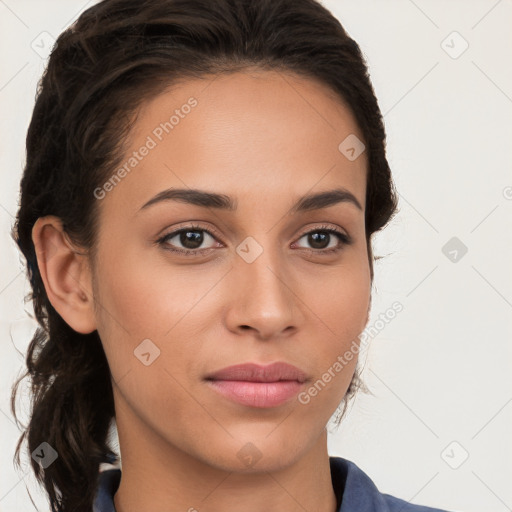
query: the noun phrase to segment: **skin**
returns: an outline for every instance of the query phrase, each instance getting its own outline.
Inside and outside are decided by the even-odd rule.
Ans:
[[[58,217],[39,218],[33,231],[39,267],[51,303],[68,324],[83,334],[98,330],[111,369],[122,464],[122,479],[114,500],[117,512],[206,510],[210,512],[278,510],[336,511],[336,503],[329,466],[326,425],[345,394],[357,364],[356,356],[306,405],[295,398],[278,407],[263,409],[236,404],[210,389],[204,379],[211,372],[242,362],[268,363],[285,360],[308,374],[305,390],[318,381],[367,325],[370,304],[371,282],[364,222],[367,155],[350,162],[337,148],[350,133],[364,139],[350,111],[325,85],[289,74],[254,70],[184,82],[147,101],[139,113],[126,146],[126,158],[141,147],[155,128],[192,96],[199,102],[99,203],[100,219],[96,260],[79,253],[64,233]],[[140,210],[141,206],[158,193],[167,188],[195,188],[228,195],[238,202],[236,211],[224,211],[168,200]],[[164,247],[185,248],[178,235],[159,246],[155,239],[192,223],[217,233],[216,239],[203,232],[205,254],[189,257],[171,252]],[[317,210],[291,214],[290,209],[300,196],[342,187],[354,194],[363,209],[345,201]],[[314,246],[305,234],[327,224],[353,239],[338,252],[323,256],[321,251],[342,243],[332,234],[323,246]],[[161,350],[159,356],[146,367],[133,353],[145,338]],[[249,264],[235,250],[250,235],[264,251]],[[260,459],[251,465],[238,455],[242,448]]]

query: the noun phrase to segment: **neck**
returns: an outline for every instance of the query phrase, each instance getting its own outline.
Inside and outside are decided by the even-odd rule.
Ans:
[[[171,512],[182,511],[197,512],[205,509],[211,512],[222,512],[276,510],[283,512],[294,512],[306,510],[314,510],[320,512],[336,512],[336,498],[333,490],[327,446],[327,433],[325,429],[308,451],[290,465],[272,470],[256,470],[257,465],[249,472],[227,471],[197,458],[171,444],[153,431],[143,426],[139,419],[123,417],[118,408],[116,416],[122,459],[122,477],[113,501],[117,512]],[[124,424],[130,424],[130,429],[122,428]]]

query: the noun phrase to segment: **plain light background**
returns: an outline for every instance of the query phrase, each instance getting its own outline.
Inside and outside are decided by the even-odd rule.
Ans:
[[[410,501],[454,511],[504,512],[512,508],[512,280],[512,1],[508,0],[326,0],[322,3],[334,13],[365,54],[388,133],[388,157],[400,198],[400,213],[375,240],[375,254],[386,256],[377,263],[370,327],[397,300],[404,309],[373,338],[364,357],[364,378],[374,395],[359,394],[338,431],[330,426],[329,453],[351,459],[372,478],[380,490]],[[9,234],[17,208],[19,182],[24,162],[24,140],[33,108],[35,92],[52,40],[94,1],[72,0],[0,0],[0,337],[1,341],[0,400],[0,512],[34,511],[26,489],[30,490],[39,511],[49,510],[24,457],[25,471],[17,474],[11,461],[19,434],[9,410],[10,387],[24,368],[24,355],[35,325],[26,312],[32,313],[31,303],[23,303],[30,290],[23,263]]]

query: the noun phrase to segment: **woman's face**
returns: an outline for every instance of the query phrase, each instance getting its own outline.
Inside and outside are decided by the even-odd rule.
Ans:
[[[345,394],[358,360],[353,343],[366,325],[371,287],[364,219],[367,159],[360,141],[363,137],[350,112],[322,84],[277,72],[252,72],[184,82],[146,103],[136,120],[123,159],[110,181],[96,191],[100,215],[98,250],[93,272],[96,324],[112,372],[119,439],[129,455],[163,457],[175,452],[228,471],[250,470],[257,458],[257,469],[273,470],[290,464],[315,447],[328,421]],[[225,367],[247,363],[265,365],[281,361],[300,368],[306,378],[279,384],[239,383],[207,378]],[[336,199],[299,202],[301,197],[343,189]],[[339,361],[351,347],[355,357]],[[173,198],[163,191],[186,191]],[[219,194],[221,199],[201,194]]]

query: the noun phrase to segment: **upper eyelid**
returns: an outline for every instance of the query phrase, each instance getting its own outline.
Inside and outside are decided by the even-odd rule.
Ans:
[[[336,232],[340,234],[344,234],[347,236],[349,235],[345,233],[340,228],[333,224],[327,222],[323,222],[320,226],[314,227],[314,226],[306,229],[303,231],[301,231],[301,237],[306,234],[310,233],[310,232],[326,230],[331,230]]]
[[[216,238],[220,238],[220,234],[214,229],[210,227],[207,228],[205,227],[193,225],[185,225],[187,226],[180,227],[164,233],[158,237],[159,239],[166,238],[171,236],[175,236],[180,233],[186,231],[203,231],[207,232],[211,236]]]

